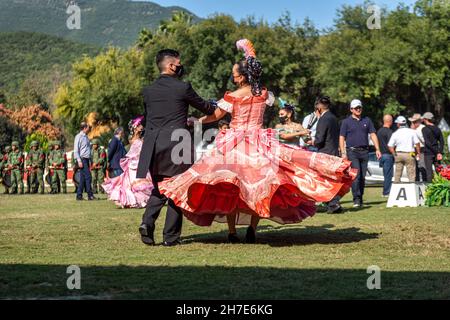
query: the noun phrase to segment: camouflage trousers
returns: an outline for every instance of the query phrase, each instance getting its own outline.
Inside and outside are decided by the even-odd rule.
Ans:
[[[20,193],[23,194],[24,193],[24,189],[23,176],[22,171],[17,169],[15,169],[11,171],[11,185],[12,193],[17,193],[20,189]]]
[[[38,169],[34,171],[30,171],[27,186],[27,193],[37,193],[38,191],[38,186],[39,188],[39,192],[44,195],[44,172],[42,169]]]
[[[52,193],[57,193],[58,191],[58,180],[60,181],[62,193],[67,193],[66,176],[65,170],[63,169],[58,169],[53,171],[52,180],[51,179],[52,185]]]
[[[100,191],[101,194],[105,193],[101,185],[104,181],[105,175],[104,176],[104,171],[101,169],[93,169],[91,170],[92,180],[92,189],[93,193],[97,193]]]

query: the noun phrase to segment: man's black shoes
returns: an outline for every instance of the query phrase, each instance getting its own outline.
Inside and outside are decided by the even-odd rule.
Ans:
[[[151,246],[155,245],[154,237],[153,234],[153,230],[150,229],[147,225],[143,224],[139,227],[139,234],[140,232],[142,242],[147,245]]]
[[[329,214],[341,214],[345,211],[344,210],[342,206],[336,206],[338,207],[329,208],[327,212]]]
[[[249,226],[247,229],[247,230],[245,238],[245,242],[248,244],[255,244],[256,242],[256,236],[255,231],[252,226]]]

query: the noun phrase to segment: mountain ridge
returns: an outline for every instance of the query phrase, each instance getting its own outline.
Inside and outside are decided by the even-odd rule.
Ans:
[[[14,32],[21,31],[42,33],[64,38],[70,40],[102,47],[110,45],[126,48],[134,43],[143,28],[153,29],[157,28],[162,20],[170,19],[174,11],[184,11],[192,15],[194,23],[201,20],[191,12],[181,7],[176,6],[164,7],[152,2],[142,1],[116,0],[79,0],[75,2],[81,8],[81,30],[69,30],[66,23],[70,15],[66,13],[67,5],[74,1],[42,0],[1,0],[0,5],[0,32]]]

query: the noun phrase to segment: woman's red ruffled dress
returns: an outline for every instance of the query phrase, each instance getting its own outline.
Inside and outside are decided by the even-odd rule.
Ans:
[[[351,162],[338,157],[293,148],[281,143],[276,139],[277,133],[272,129],[262,129],[264,112],[267,105],[272,105],[274,98],[270,92],[264,90],[262,96],[251,96],[243,98],[236,98],[227,93],[217,105],[232,115],[230,129],[221,131],[216,138],[216,147],[198,161],[187,171],[182,174],[163,181],[159,185],[160,192],[172,199],[190,221],[200,226],[210,226],[213,221],[226,222],[226,215],[236,214],[236,224],[249,224],[251,214],[283,224],[297,223],[315,214],[316,209],[315,202],[329,202],[336,196],[342,196],[349,192],[352,182],[356,176],[356,172],[350,168]]]

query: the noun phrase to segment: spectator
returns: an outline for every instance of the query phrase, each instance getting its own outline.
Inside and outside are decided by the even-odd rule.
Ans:
[[[414,158],[414,153],[416,150],[416,156],[420,157],[420,143],[416,131],[408,127],[406,118],[400,115],[395,122],[399,129],[393,133],[388,145],[391,153],[395,156],[395,174],[394,183],[400,183],[404,167],[406,167],[409,182],[416,182],[416,164]]]
[[[350,105],[351,115],[343,121],[340,131],[340,148],[342,153],[342,157],[351,161],[352,163],[352,168],[358,169],[358,175],[352,185],[352,190],[354,207],[358,207],[359,208],[363,206],[363,198],[365,186],[365,178],[367,171],[369,156],[369,135],[376,149],[377,159],[381,159],[381,154],[375,128],[371,119],[362,116],[362,102],[359,100],[353,100]]]
[[[423,115],[422,119],[424,120],[425,128],[423,129],[424,143],[425,146],[424,151],[425,164],[426,172],[427,177],[426,182],[431,183],[433,178],[433,164],[437,164],[439,162],[443,159],[444,145],[444,140],[442,132],[434,123],[434,114],[428,112]]]
[[[281,100],[282,102],[282,106],[279,112],[279,119],[280,123],[276,125],[275,129],[277,130],[280,142],[295,147],[299,147],[299,141],[301,137],[309,135],[309,130],[305,130],[301,124],[295,122],[294,115],[294,106],[291,105]]]
[[[316,104],[314,112],[306,116],[303,121],[302,125],[305,129],[310,130],[310,134],[308,136],[304,137],[300,140],[300,146],[314,152],[317,152],[317,148],[314,145],[314,141],[316,134],[317,127],[320,114],[319,114],[317,109],[317,105]]]
[[[79,184],[77,190],[77,200],[83,200],[82,194],[84,188],[88,195],[88,200],[95,200],[91,187],[91,179],[92,181],[90,170],[91,148],[89,139],[86,134],[90,131],[90,127],[83,121],[80,126],[80,131],[75,138],[74,145],[74,156],[78,163],[78,167],[80,171],[80,179]]]
[[[218,129],[221,130],[226,130],[230,128],[229,126],[229,122],[225,120],[220,120],[218,124]]]
[[[424,157],[424,142],[423,133],[422,131],[425,126],[422,122],[422,118],[420,114],[414,114],[413,117],[409,118],[409,120],[411,123],[411,128],[415,130],[416,130],[420,145],[420,157],[418,161],[416,161],[416,181],[426,181],[426,171]]]
[[[114,132],[114,136],[110,142],[108,148],[108,153],[109,173],[109,177],[112,178],[119,176],[123,173],[123,171],[120,165],[120,161],[127,153],[123,144],[121,140],[124,135],[124,131],[122,127],[118,127]]]
[[[377,135],[379,142],[380,146],[380,150],[382,154],[380,162],[380,167],[383,168],[383,174],[384,178],[383,187],[383,192],[382,196],[387,197],[389,196],[392,184],[393,173],[394,161],[394,156],[390,151],[388,145],[390,139],[394,131],[391,128],[393,124],[393,119],[392,115],[385,115],[383,118],[383,127],[378,130]]]
[[[314,141],[314,145],[318,150],[318,152],[335,156],[339,156],[339,125],[336,117],[330,110],[331,101],[329,97],[322,97],[317,100],[316,107],[320,117],[317,126],[316,136]],[[327,210],[329,214],[341,213],[343,210],[339,202],[340,198],[338,195],[327,204]]]

